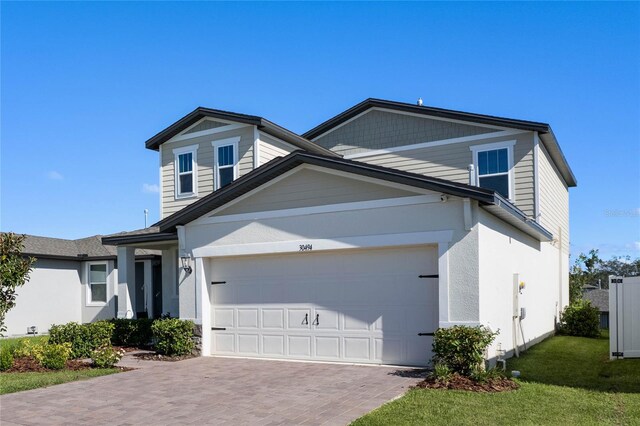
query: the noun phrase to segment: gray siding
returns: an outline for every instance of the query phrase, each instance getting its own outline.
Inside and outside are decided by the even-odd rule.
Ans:
[[[564,253],[569,253],[569,197],[568,188],[543,145],[539,144],[539,175],[540,189],[539,193],[540,201],[540,224],[553,233],[556,238],[560,237],[562,241],[561,247]]]
[[[204,119],[198,124],[184,133],[184,134],[188,134],[193,133],[200,131],[207,130],[224,126],[228,125],[228,123],[225,123],[212,120]]]
[[[479,141],[464,142],[370,156],[357,158],[358,161],[449,180],[461,183],[469,183],[468,165],[473,163],[473,154],[469,147],[473,146],[515,139],[514,157],[515,203],[526,215],[533,216],[534,212],[533,145],[533,133],[525,133],[505,137],[484,139]]]
[[[161,150],[162,156],[161,160],[162,218],[166,217],[212,192],[214,187],[213,177],[214,151],[211,142],[236,136],[242,137],[238,144],[238,152],[239,160],[238,171],[239,177],[253,170],[253,157],[254,129],[251,125],[240,129],[231,130],[213,135],[207,135],[176,142],[164,143]],[[198,197],[175,199],[175,171],[174,166],[175,156],[173,152],[174,149],[198,144],[197,157],[197,179]]]
[[[367,151],[434,141],[486,133],[495,132],[495,129],[407,115],[376,110],[373,110],[329,133],[314,140],[317,144],[343,155],[348,155]]]
[[[296,149],[299,149],[263,133],[260,134],[259,157],[259,164],[261,165],[266,163],[277,157],[285,156]]]
[[[285,209],[370,200],[401,197],[417,195],[416,193],[354,179],[306,169],[299,171],[294,174],[246,199],[222,211],[221,215]]]

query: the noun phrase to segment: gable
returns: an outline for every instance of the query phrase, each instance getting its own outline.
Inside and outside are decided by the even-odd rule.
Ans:
[[[471,125],[447,120],[436,119],[374,109],[370,109],[365,113],[321,136],[314,140],[316,144],[342,155],[349,155],[374,150],[456,138],[495,132],[497,128]]]
[[[424,192],[401,189],[377,183],[321,171],[311,168],[300,167],[282,179],[233,204],[216,214],[217,216],[265,211],[310,207],[325,205],[393,198],[413,196]]]
[[[229,125],[229,123],[226,123],[212,120],[204,119],[198,124],[182,133],[184,134],[188,134],[206,130],[212,129]]]

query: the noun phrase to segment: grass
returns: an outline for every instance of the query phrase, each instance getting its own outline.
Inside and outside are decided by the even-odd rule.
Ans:
[[[0,395],[59,384],[74,381],[116,373],[121,370],[115,369],[85,369],[87,370],[69,371],[28,372],[22,373],[0,373]],[[0,340],[0,348],[13,351],[19,346],[20,342],[23,338],[4,338]],[[30,342],[37,343],[46,342],[47,336],[28,337]]]
[[[522,375],[520,380],[521,388],[516,391],[492,394],[422,389],[412,389],[404,396],[375,410],[354,422],[355,426],[399,424],[462,425],[517,424],[521,425],[548,424],[567,425],[640,424],[640,359],[608,361],[608,336],[597,339],[591,339],[562,336],[553,337],[533,347],[519,358],[508,360],[508,370],[520,370]]]

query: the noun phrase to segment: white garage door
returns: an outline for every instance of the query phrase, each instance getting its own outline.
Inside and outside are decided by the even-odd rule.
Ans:
[[[437,279],[420,279],[419,275],[437,273],[437,249],[430,247],[404,248],[293,254],[264,256],[211,258],[212,295],[212,354],[292,359],[382,364],[425,365],[431,356],[432,337],[417,336],[422,332],[433,332],[437,326]]]

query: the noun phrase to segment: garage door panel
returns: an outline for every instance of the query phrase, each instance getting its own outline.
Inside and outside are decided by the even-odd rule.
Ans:
[[[404,340],[400,338],[374,338],[374,358],[380,360],[384,363],[394,363],[398,360],[403,359],[405,350],[404,345]]]
[[[238,320],[237,325],[238,328],[258,328],[258,308],[238,308],[237,311],[237,316]]]
[[[356,361],[365,361],[371,359],[370,344],[370,337],[344,337],[344,341],[345,351],[344,355],[345,359]]]
[[[262,328],[267,329],[275,329],[280,330],[284,329],[284,322],[285,310],[282,308],[262,308]]]
[[[256,334],[238,334],[238,352],[245,355],[259,355],[259,336]]]
[[[236,303],[235,293],[235,289],[231,286],[226,284],[217,284],[212,286],[212,303],[219,305],[228,304],[232,304]]]
[[[218,332],[214,334],[213,345],[216,352],[231,354],[236,353],[235,340],[235,334],[229,333],[222,333]]]
[[[365,309],[357,309],[352,308],[346,309],[343,313],[343,330],[349,332],[354,332],[359,331],[368,332],[370,328],[370,323],[365,317],[369,315],[369,312]]]
[[[339,331],[340,314],[332,310],[324,309],[315,309],[314,312],[312,324],[316,330],[327,331]]]
[[[278,357],[285,355],[285,340],[284,335],[262,335],[262,340],[263,354],[267,356],[271,356]]]
[[[401,307],[394,309],[385,309],[381,311],[381,315],[376,319],[373,325],[374,330],[385,333],[398,333],[405,329],[407,321],[406,318],[406,311]]]
[[[316,357],[327,359],[333,359],[338,360],[340,357],[340,338],[336,336],[315,336],[315,353]]]
[[[311,357],[311,336],[298,335],[288,335],[288,355],[292,357]]]
[[[230,308],[213,308],[213,320],[212,322],[214,327],[234,328],[234,309]]]
[[[310,329],[311,319],[311,309],[301,308],[289,308],[287,311],[287,328],[291,330],[301,329],[308,330]]]

